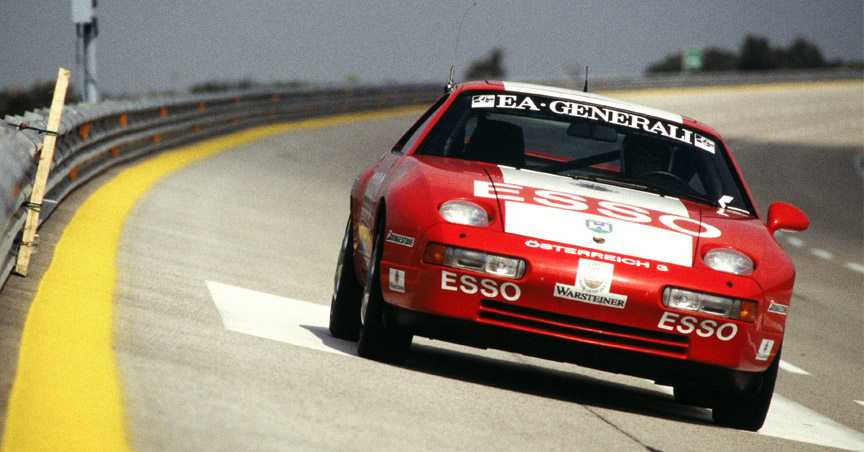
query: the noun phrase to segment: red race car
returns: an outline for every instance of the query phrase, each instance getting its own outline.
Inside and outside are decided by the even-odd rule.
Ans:
[[[406,358],[414,334],[483,348],[494,348],[647,378],[673,387],[676,401],[713,408],[713,419],[720,425],[752,430],[762,427],[772,396],[795,274],[792,262],[772,236],[779,229],[801,231],[808,227],[808,218],[798,209],[782,202],[771,205],[764,224],[725,144],[715,131],[690,118],[590,93],[510,82],[471,82],[455,86],[436,102],[380,160],[359,175],[350,194],[350,213],[337,266],[329,329],[335,337],[358,341],[359,356],[396,364]]]

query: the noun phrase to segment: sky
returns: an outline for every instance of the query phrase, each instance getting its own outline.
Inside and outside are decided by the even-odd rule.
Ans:
[[[507,79],[551,80],[577,76],[588,66],[592,77],[630,77],[642,75],[647,66],[688,48],[719,47],[736,53],[747,35],[765,36],[773,47],[787,47],[798,37],[817,45],[828,60],[864,60],[864,0],[378,0],[100,0],[96,9],[99,33],[95,41],[98,89],[107,96],[127,96],[166,91],[184,91],[194,85],[213,81],[308,82],[319,84],[440,82],[446,84],[451,64],[456,66],[456,82],[460,81],[471,62],[488,56],[493,49],[501,48]],[[0,89],[26,88],[37,82],[55,79],[59,66],[73,71],[73,85],[80,75],[76,69],[76,34],[71,18],[71,0],[0,1]]]

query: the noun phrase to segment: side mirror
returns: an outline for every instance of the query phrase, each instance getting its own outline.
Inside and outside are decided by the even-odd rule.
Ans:
[[[772,235],[778,230],[803,231],[809,227],[809,220],[805,214],[798,208],[786,203],[781,202],[777,202],[770,205],[768,215],[767,227]]]

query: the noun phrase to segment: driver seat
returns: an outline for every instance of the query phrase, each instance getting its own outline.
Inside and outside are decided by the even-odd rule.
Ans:
[[[486,120],[478,123],[466,146],[464,155],[466,159],[488,163],[505,165],[520,168],[525,167],[524,137],[521,127],[511,123],[493,120]]]

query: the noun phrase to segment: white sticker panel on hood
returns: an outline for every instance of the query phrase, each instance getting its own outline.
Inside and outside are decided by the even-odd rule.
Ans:
[[[672,231],[637,223],[625,221],[593,214],[512,201],[505,201],[505,232],[529,237],[645,259],[674,264],[688,267],[692,265],[693,237]],[[599,244],[595,242],[594,237],[602,238],[603,243]]]
[[[499,192],[499,198],[504,201],[505,232],[550,241],[684,266],[692,266],[695,234],[686,234],[652,219],[655,213],[698,224],[698,220],[690,219],[687,209],[681,201],[635,190],[506,167],[499,167],[505,184],[574,195],[573,200],[552,197],[534,202],[524,198],[521,203],[518,196],[507,196],[505,191]],[[587,204],[578,202],[589,198],[601,200],[608,208],[587,208]],[[579,208],[560,208],[569,200]]]

